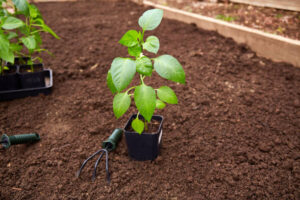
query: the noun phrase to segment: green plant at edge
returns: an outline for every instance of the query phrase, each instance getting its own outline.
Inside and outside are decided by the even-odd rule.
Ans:
[[[281,34],[283,34],[283,33],[285,30],[285,28],[283,28],[280,26],[276,29],[276,33],[277,32]]]
[[[150,122],[154,113],[155,109],[162,109],[167,105],[164,103],[173,104],[177,104],[178,101],[175,93],[169,86],[165,86],[155,89],[145,83],[146,77],[150,77],[154,71],[163,78],[180,83],[185,83],[185,73],[181,65],[176,58],[170,55],[162,55],[155,58],[149,58],[143,54],[143,49],[151,53],[157,54],[160,46],[159,39],[155,36],[152,35],[147,37],[144,42],[144,32],[153,30],[159,26],[163,17],[163,11],[159,9],[152,9],[143,13],[143,15],[139,18],[138,23],[142,30],[143,31],[130,30],[125,33],[119,42],[121,44],[127,47],[129,55],[135,58],[126,58],[118,57],[113,60],[111,67],[107,74],[107,84],[112,93],[115,94],[113,101],[113,111],[116,117],[119,118],[127,111],[131,103],[131,98],[133,98],[138,111],[137,117],[133,121],[131,125],[134,130],[140,134],[145,130],[147,131],[147,122]],[[137,72],[139,76],[141,85],[133,86],[128,89],[127,88]],[[143,116],[146,122],[144,122],[139,119],[139,115]]]
[[[28,57],[30,58],[27,64],[31,65],[31,71],[34,71],[32,66],[35,60],[43,61],[39,56],[32,57],[34,53],[46,52],[51,55],[53,54],[46,49],[42,48],[42,39],[40,33],[45,32],[50,34],[57,39],[60,39],[54,31],[50,27],[46,25],[40,12],[36,6],[27,2],[27,0],[13,0],[16,8],[16,14],[20,14],[25,16],[25,24],[18,29],[20,36],[18,37],[19,43],[24,45],[28,49],[27,53],[19,51],[16,52],[17,55],[22,56]]]
[[[231,16],[227,16],[220,14],[218,15],[214,18],[218,19],[229,22],[233,22],[232,21],[236,20],[236,18]]]
[[[283,15],[279,13],[280,14],[277,14],[274,16],[278,19],[283,17]]]
[[[40,33],[43,32],[49,33],[56,38],[59,39],[59,38],[56,34],[50,27],[46,25],[41,14],[36,6],[27,2],[27,0],[12,0],[14,13],[10,14],[4,9],[2,7],[2,2],[7,2],[4,0],[0,0],[1,6],[1,10],[0,15],[4,15],[1,20],[1,29],[9,30],[7,38],[3,36],[4,32],[3,30],[0,36],[3,41],[0,41],[1,44],[7,43],[7,40],[15,40],[15,43],[10,43],[10,55],[13,54],[19,56],[30,57],[26,64],[31,65],[31,71],[33,71],[33,64],[35,60],[43,61],[39,56],[33,56],[34,53],[39,53],[44,51],[52,55],[47,49],[41,48],[42,43],[42,39]],[[3,59],[13,64],[13,59]],[[25,22],[20,19],[20,16],[25,16]],[[22,50],[24,45],[28,51]]]
[[[15,37],[16,37],[16,33],[14,31],[15,29],[20,27],[23,26],[23,22],[20,20],[14,17],[12,13],[8,12],[7,8],[2,7],[5,3],[7,7],[10,4],[7,4],[6,0],[0,0],[0,47],[1,45],[0,52],[0,75],[3,75],[4,71],[9,69],[6,65],[7,62],[14,64],[14,53],[19,47],[20,46],[15,43],[9,41]]]

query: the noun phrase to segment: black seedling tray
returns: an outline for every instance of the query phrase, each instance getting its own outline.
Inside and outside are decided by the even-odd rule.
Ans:
[[[11,99],[21,98],[29,96],[35,96],[41,93],[47,95],[51,93],[51,91],[53,84],[52,70],[50,69],[44,69],[43,72],[45,76],[45,87],[29,88],[20,89],[14,90],[10,90],[0,91],[0,101],[13,100]]]

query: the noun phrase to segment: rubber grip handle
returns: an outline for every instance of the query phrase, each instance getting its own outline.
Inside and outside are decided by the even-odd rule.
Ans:
[[[123,132],[123,129],[118,128],[113,131],[113,132],[109,137],[109,138],[102,143],[102,148],[106,148],[108,151],[112,151],[116,149],[118,142],[121,140]]]
[[[1,140],[1,141],[5,141],[7,143],[3,143],[4,148],[9,148],[11,145],[22,144],[33,142],[39,141],[40,139],[40,138],[39,134],[35,133],[31,133],[27,134],[24,134],[8,136],[5,134],[2,135]]]

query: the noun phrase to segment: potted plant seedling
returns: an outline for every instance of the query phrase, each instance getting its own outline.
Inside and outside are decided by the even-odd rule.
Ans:
[[[1,45],[0,52],[0,90],[11,90],[18,89],[18,78],[16,72],[16,67],[8,67],[6,63],[9,62],[14,62],[14,55],[10,48],[10,43],[7,37],[2,28],[3,23],[1,21],[0,38],[0,47]]]
[[[130,30],[124,34],[119,43],[129,48],[128,52],[131,58],[116,57],[113,61],[107,75],[107,84],[112,93],[115,94],[113,101],[113,112],[118,119],[127,111],[130,106],[132,97],[139,113],[131,116],[125,127],[125,135],[130,157],[136,160],[154,160],[157,156],[159,152],[159,147],[161,142],[163,118],[162,116],[154,115],[155,109],[163,109],[167,104],[177,104],[178,101],[175,93],[169,86],[162,86],[155,89],[148,85],[147,79],[150,78],[153,72],[157,72],[160,77],[179,83],[185,83],[185,73],[181,65],[176,58],[170,55],[162,55],[155,58],[149,58],[143,54],[143,49],[156,55],[160,46],[159,39],[155,36],[151,35],[144,40],[145,33],[158,27],[163,17],[163,11],[159,9],[152,9],[147,11],[139,18],[138,23],[142,31]],[[136,73],[140,80],[140,84],[135,86],[129,87],[130,84]]]
[[[0,47],[1,45],[0,52],[0,90],[14,90],[19,89],[19,82],[17,74],[17,67],[12,65],[14,62],[14,52],[20,50],[20,45],[9,41],[16,37],[15,29],[22,27],[24,24],[22,21],[14,17],[7,9],[3,7],[5,1],[1,0],[0,3]]]
[[[32,4],[30,4],[25,0],[20,0],[16,2],[23,2],[21,5],[15,2],[16,14],[25,16],[25,25],[18,28],[18,44],[25,46],[27,50],[19,51],[14,52],[19,56],[17,62],[20,68],[19,68],[21,87],[24,88],[45,87],[45,75],[41,57],[35,55],[39,53],[44,51],[52,55],[47,49],[42,48],[42,41],[40,33],[43,32],[49,33],[56,38],[59,39],[55,32],[48,26],[45,23],[42,16],[37,7]],[[34,62],[39,61],[37,64]]]
[[[14,59],[13,55],[10,59],[9,54],[11,53],[9,47],[10,46],[9,42],[5,37],[5,36],[0,33],[0,43],[1,47],[0,54],[0,91],[7,90],[15,90],[19,88],[19,82],[17,74],[17,70],[16,66],[7,66],[7,62],[10,62],[10,60],[13,64]]]
[[[35,62],[42,62],[42,59],[38,55],[39,53],[44,51],[50,54],[50,52],[42,48],[42,41],[40,33],[43,32],[49,33],[59,40],[59,37],[53,32],[51,28],[46,25],[39,10],[33,5],[28,3],[27,0],[0,0],[0,82],[0,101],[7,100],[29,96],[34,96],[40,93],[49,94],[53,85],[52,78],[52,69],[43,69],[43,64]],[[7,77],[14,77],[14,82],[9,81]],[[45,84],[46,80],[47,76],[47,85]]]

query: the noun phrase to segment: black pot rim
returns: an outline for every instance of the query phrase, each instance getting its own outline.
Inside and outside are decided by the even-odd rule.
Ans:
[[[22,74],[35,73],[40,73],[44,71],[44,67],[43,63],[35,63],[37,64],[27,65],[19,65],[17,71],[18,74]],[[27,72],[22,72],[21,73],[20,68],[25,67],[32,67],[30,66],[36,67],[40,67],[43,69],[41,71]]]
[[[33,63],[32,66],[39,66],[43,66],[43,63]],[[28,67],[32,65],[26,64],[24,65],[20,65],[20,67]]]
[[[10,65],[6,67],[8,67],[8,68],[13,70],[14,71],[9,73],[5,73],[6,71],[8,70],[4,70],[4,73],[1,74],[0,75],[0,76],[13,75],[17,74],[18,70],[18,66],[14,65]]]
[[[47,95],[51,93],[51,90],[53,86],[53,79],[52,70],[50,69],[44,69],[44,71],[46,75],[50,79],[49,84],[44,87],[38,88],[23,88],[11,90],[6,90],[0,91],[0,101],[6,101],[19,98],[23,98],[29,96],[35,96],[39,94],[40,93]]]
[[[126,129],[128,129],[131,124],[130,122],[134,119],[132,118],[136,118],[137,114],[132,114],[128,121],[127,122],[124,128],[124,132],[129,133],[143,135],[148,135],[159,134],[160,130],[162,129],[162,125],[164,120],[164,117],[160,115],[154,115],[153,114],[152,119],[155,118],[160,118],[160,120],[156,120],[160,122],[160,124],[158,130],[154,133],[146,133],[144,132],[140,134],[136,132],[127,131]],[[139,118],[140,116],[143,120],[144,119],[142,115],[139,115]]]

